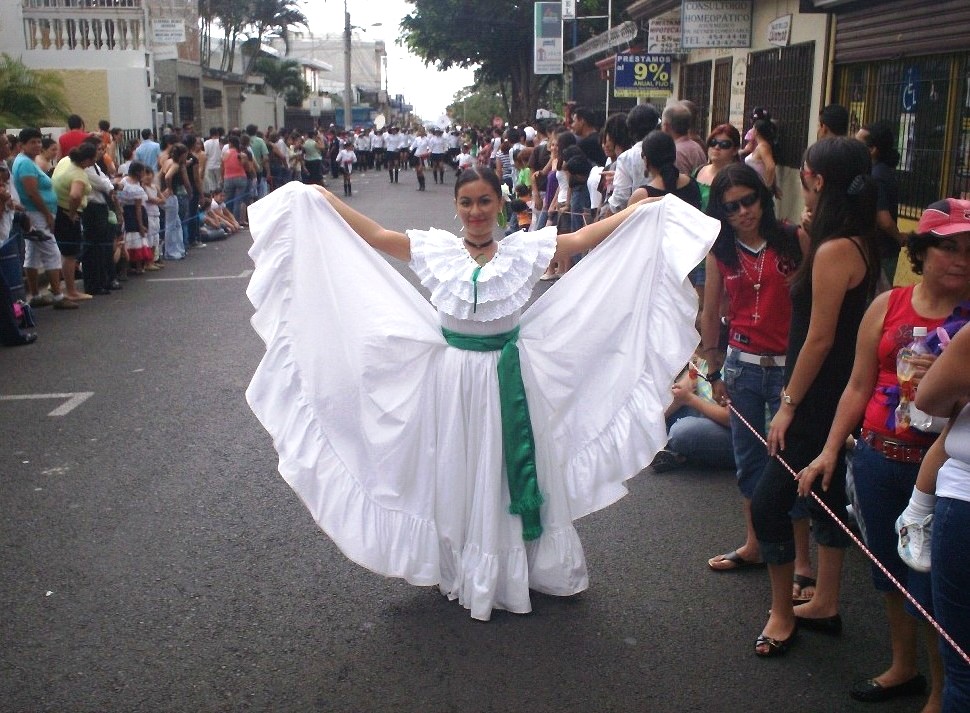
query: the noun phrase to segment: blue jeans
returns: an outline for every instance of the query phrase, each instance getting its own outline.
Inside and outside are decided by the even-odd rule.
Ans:
[[[920,465],[892,461],[876,451],[865,441],[859,440],[856,444],[852,460],[852,470],[859,513],[864,522],[867,546],[892,575],[906,587],[922,606],[932,613],[930,582],[930,574],[913,571],[899,558],[897,548],[898,538],[895,523],[900,513],[907,507]],[[883,593],[897,590],[890,581],[876,566],[872,564],[872,577],[875,588]],[[915,614],[915,608],[910,612]]]
[[[722,368],[724,382],[733,408],[765,438],[767,431],[767,422],[778,410],[780,403],[780,394],[784,384],[784,366],[764,367],[739,361],[739,351],[730,349]],[[751,498],[768,461],[767,448],[732,410],[731,415],[731,431],[736,467],[738,486],[744,498]]]
[[[242,202],[247,192],[248,186],[248,179],[244,177],[225,178],[223,188],[225,196],[225,204],[232,212],[237,221],[242,221]]]
[[[569,208],[570,212],[570,231],[574,232],[586,225],[582,214],[591,212],[591,199],[588,188],[585,184],[571,187]]]
[[[731,469],[735,467],[730,429],[722,426],[689,407],[683,407],[673,414],[669,420],[667,449],[686,457],[690,464],[713,469]]]
[[[943,497],[936,501],[932,534],[932,581],[934,608],[937,620],[965,652],[970,652],[970,569],[967,565],[966,553],[970,547],[970,502]],[[970,710],[970,668],[944,640],[940,642],[945,672],[943,699],[943,713],[960,713]]]

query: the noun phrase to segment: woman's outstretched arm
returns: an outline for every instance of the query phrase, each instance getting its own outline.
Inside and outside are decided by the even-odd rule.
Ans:
[[[602,220],[587,225],[572,233],[560,234],[557,239],[557,257],[562,256],[569,257],[590,250],[598,245],[617,229],[641,204],[660,200],[660,198],[648,198],[636,203],[632,203],[625,209]]]
[[[321,186],[314,186],[320,194],[367,244],[379,251],[398,259],[409,262],[411,257],[410,248],[410,241],[406,234],[386,229],[371,219],[352,208]]]

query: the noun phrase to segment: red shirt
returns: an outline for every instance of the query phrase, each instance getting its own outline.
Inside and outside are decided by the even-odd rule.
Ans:
[[[58,140],[62,157],[67,157],[70,151],[81,144],[91,134],[83,129],[74,129],[66,132],[59,137]]]
[[[729,344],[740,351],[762,355],[785,355],[787,348],[791,314],[791,300],[787,278],[795,269],[794,263],[767,246],[757,255],[737,244],[739,266],[731,267],[718,260],[717,264],[729,301]],[[756,291],[755,284],[760,286]]]
[[[899,350],[911,342],[913,326],[925,326],[929,335],[946,320],[922,317],[912,307],[913,286],[895,288],[891,291],[883,324],[883,331],[877,347],[878,371],[876,386],[866,408],[863,425],[868,429],[898,441],[922,446],[932,444],[938,434],[929,434],[910,428],[899,434],[886,426],[889,415],[889,404],[886,395],[882,392],[884,388],[898,386],[896,359]]]

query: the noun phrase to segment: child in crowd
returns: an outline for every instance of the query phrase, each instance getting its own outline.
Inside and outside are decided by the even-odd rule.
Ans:
[[[146,166],[145,174],[142,178],[142,186],[146,193],[145,208],[148,224],[148,245],[153,255],[153,260],[145,265],[145,270],[157,271],[164,265],[159,261],[160,255],[160,206],[164,204],[164,199],[160,197],[158,187],[154,184],[155,172]]]
[[[213,210],[214,201],[212,197],[208,195],[204,195],[201,199],[199,212],[200,228],[203,236],[206,241],[214,241],[223,240],[233,232],[220,215]]]
[[[351,177],[353,167],[357,160],[356,155],[354,151],[352,142],[346,141],[336,157],[337,163],[343,176],[344,196],[352,196]]]
[[[209,211],[219,220],[221,225],[227,228],[231,234],[239,231],[241,227],[230,210],[226,207],[224,199],[224,192],[221,190],[217,190],[212,193]]]
[[[142,183],[146,166],[134,160],[129,166],[128,173],[122,180],[118,198],[123,210],[125,245],[130,270],[137,275],[142,274],[147,266],[154,263],[154,254],[149,247],[146,202],[148,197]]]

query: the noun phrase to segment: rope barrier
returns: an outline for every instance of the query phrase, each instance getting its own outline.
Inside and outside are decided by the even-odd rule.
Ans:
[[[859,548],[893,584],[939,634],[968,665],[970,665],[970,657],[926,610],[888,570],[843,521],[839,519],[814,491],[810,491],[810,495]],[[767,442],[761,435],[733,406],[729,404],[729,409],[758,439],[763,445],[768,446]],[[797,481],[799,476],[779,454],[774,456],[793,477]]]

